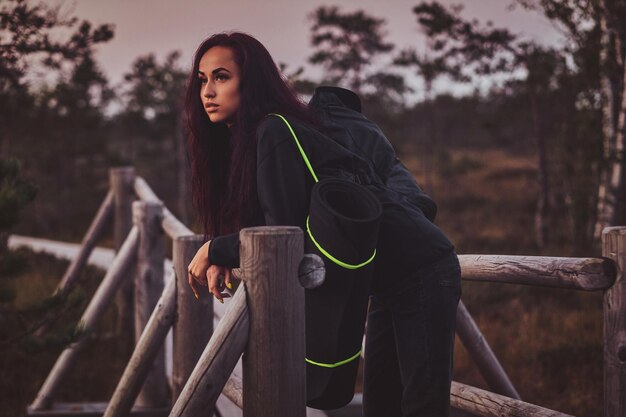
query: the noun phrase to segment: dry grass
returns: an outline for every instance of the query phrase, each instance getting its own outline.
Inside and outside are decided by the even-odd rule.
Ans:
[[[107,401],[111,396],[128,358],[120,350],[120,342],[111,336],[115,319],[115,313],[111,307],[105,315],[96,333],[87,344],[85,350],[80,353],[78,362],[72,369],[57,395],[58,401]],[[25,341],[2,348],[0,358],[0,416],[25,416],[26,405],[32,402],[43,382],[62,350],[54,340],[42,346]],[[58,260],[49,255],[29,252],[29,269],[12,281],[16,291],[15,305],[19,310],[33,305],[52,293],[67,266],[67,262]],[[103,276],[103,272],[95,268],[88,267],[83,273],[77,288],[73,292],[71,297],[82,301],[72,308],[62,314],[52,327],[53,331],[74,327]]]
[[[463,300],[522,398],[526,401],[577,416],[596,416],[602,414],[602,298],[600,293],[583,293],[564,290],[469,282],[465,282],[463,288]],[[456,351],[455,380],[487,389],[486,384],[457,338]]]
[[[431,156],[403,158],[406,165],[414,173],[419,184],[435,199],[439,208],[436,222],[448,235],[454,243],[458,253],[486,253],[529,254],[534,253],[532,231],[534,210],[539,191],[534,158],[515,156],[500,150],[476,151],[450,151],[451,168],[445,170],[449,174],[445,177],[435,174],[442,170],[436,159],[433,168],[432,184],[428,184],[426,176],[418,168],[427,165],[425,159]]]

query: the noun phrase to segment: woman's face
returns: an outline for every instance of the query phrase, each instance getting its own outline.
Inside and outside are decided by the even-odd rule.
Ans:
[[[199,63],[198,74],[200,81],[200,97],[206,112],[211,122],[216,123],[221,122],[225,123],[230,127],[234,123],[235,117],[240,105],[240,94],[239,90],[240,80],[240,70],[238,65],[234,59],[234,55],[231,49],[227,47],[215,46],[205,52],[201,58]]]

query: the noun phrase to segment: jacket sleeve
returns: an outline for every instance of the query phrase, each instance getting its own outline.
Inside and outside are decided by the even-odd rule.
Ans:
[[[385,180],[388,187],[401,194],[411,202],[419,207],[427,218],[433,223],[437,213],[437,206],[433,199],[422,190],[417,183],[414,177],[400,160],[394,154],[394,161],[389,169]]]
[[[212,239],[209,248],[209,264],[223,266],[231,268],[235,268],[239,267],[239,233],[233,233],[227,235],[219,236]]]
[[[312,182],[310,175],[298,150],[293,137],[284,122],[275,116],[269,116],[261,123],[257,131],[257,190],[260,206],[264,216],[266,225],[283,225],[298,226],[304,230],[306,218],[308,212],[310,189]],[[209,248],[209,263],[232,268],[239,267],[239,233],[214,238]]]

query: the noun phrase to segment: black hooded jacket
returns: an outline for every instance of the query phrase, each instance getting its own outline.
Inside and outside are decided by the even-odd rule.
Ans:
[[[379,231],[375,264],[377,275],[405,274],[431,263],[451,252],[454,248],[443,232],[433,223],[437,209],[435,202],[420,189],[413,177],[396,156],[393,148],[380,129],[360,113],[361,106],[358,96],[351,91],[336,87],[318,87],[308,106],[318,114],[325,134],[295,119],[287,117],[319,179],[326,178],[342,178],[357,182],[365,186],[377,196],[383,208]],[[257,190],[266,225],[294,225],[305,229],[305,222],[309,209],[309,196],[314,183],[287,125],[277,116],[268,115],[257,128]],[[237,233],[213,238],[209,250],[209,263],[230,267],[239,267],[239,235]],[[374,286],[386,285],[383,280],[377,279]]]

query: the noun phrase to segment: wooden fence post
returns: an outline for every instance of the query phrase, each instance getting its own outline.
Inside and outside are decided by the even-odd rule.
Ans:
[[[250,326],[248,344],[243,356],[243,417],[289,416],[294,417],[306,417],[305,364],[305,329],[304,290],[298,281],[298,268],[303,255],[303,233],[299,227],[249,227],[240,232],[240,253],[242,276],[247,289]]]
[[[196,235],[177,237],[173,243],[173,263],[176,275],[177,289],[177,310],[178,318],[174,325],[173,335],[172,404],[174,404],[180,394],[213,333],[213,298],[208,292],[207,287],[201,287],[200,296],[197,300],[188,284],[188,277],[187,268],[197,251],[204,243],[202,236]]]
[[[133,216],[133,222],[139,230],[139,240],[137,256],[137,265],[134,286],[134,323],[135,343],[137,343],[164,289],[163,275],[164,253],[163,232],[160,224],[162,219],[163,205],[159,203],[152,203],[137,201],[132,204]],[[165,361],[164,350],[161,349],[154,360],[152,369],[147,376],[136,401],[137,406],[156,407],[167,404],[165,377]]]
[[[134,197],[133,187],[135,172],[133,167],[118,167],[109,169],[110,188],[114,196],[114,242],[116,251],[120,250],[121,246],[132,226],[132,202]],[[115,301],[117,316],[117,320],[115,332],[123,344],[125,353],[129,355],[132,351],[134,343],[133,330],[133,279],[125,279],[115,297]]]
[[[620,226],[618,227],[608,227],[603,230],[602,237],[602,255],[614,261],[617,268],[615,282],[610,288],[604,291],[603,314],[604,325],[603,329],[604,339],[604,417],[626,417],[626,399],[625,395],[626,389],[626,227]]]

